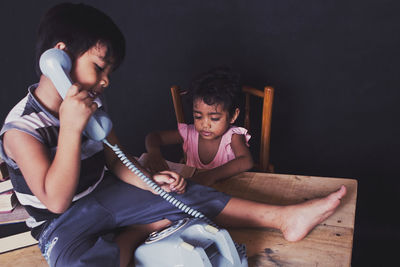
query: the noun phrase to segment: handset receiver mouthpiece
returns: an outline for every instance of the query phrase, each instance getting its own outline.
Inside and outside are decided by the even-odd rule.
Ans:
[[[87,136],[91,139],[95,140],[96,141],[101,141],[105,139],[111,130],[112,128],[112,123],[108,116],[108,114],[102,110],[98,109],[90,118],[86,128],[85,127],[84,134]]]

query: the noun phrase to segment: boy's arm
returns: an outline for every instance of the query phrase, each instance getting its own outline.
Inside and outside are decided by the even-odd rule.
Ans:
[[[80,171],[80,166],[81,140],[82,132],[89,118],[98,107],[88,96],[87,92],[79,90],[79,85],[75,84],[68,91],[65,99],[62,103],[59,110],[60,124],[56,154],[52,162],[49,155],[49,151],[46,146],[30,135],[18,130],[9,130],[4,135],[4,148],[8,156],[16,162],[33,194],[51,211],[55,213],[63,213],[70,205],[74,196],[79,179]]]
[[[186,185],[186,181],[179,175],[174,172],[168,171],[164,171],[157,174],[153,176],[144,169],[136,160],[136,159],[124,151],[125,154],[133,164],[147,176],[149,177],[153,177],[154,181],[166,191],[169,192],[173,191],[179,193],[184,193]],[[118,177],[123,181],[145,190],[149,190],[155,193],[151,188],[136,175],[129,170],[121,161],[109,147],[105,145],[105,149],[106,163],[108,168]],[[120,143],[114,131],[112,130],[107,138],[108,142],[113,145],[117,145],[121,149]]]
[[[19,130],[9,130],[4,135],[4,143],[6,152],[18,165],[29,187],[34,195],[51,211],[55,213],[62,213],[69,207],[73,197],[79,180],[80,164],[80,136],[74,136],[75,134],[71,132],[60,130],[58,148],[54,160],[51,162],[48,149],[40,142],[32,136]]]
[[[244,135],[232,134],[231,146],[236,158],[218,167],[208,170],[202,171],[195,175],[190,179],[200,184],[207,185],[211,185],[220,180],[225,179],[237,174],[248,170],[252,168],[254,163],[250,152],[246,144]]]
[[[166,131],[161,131],[153,132],[149,133],[146,137],[145,142],[146,149],[148,153],[146,162],[145,167],[154,172],[165,170],[168,170],[169,168],[162,155],[161,151],[161,147],[166,145],[179,144],[183,144],[183,139],[180,134],[178,130],[168,130]]]

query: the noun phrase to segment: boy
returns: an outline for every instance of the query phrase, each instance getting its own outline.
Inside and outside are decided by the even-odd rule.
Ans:
[[[50,266],[126,266],[130,258],[129,252],[142,237],[139,233],[158,229],[173,221],[187,216],[155,194],[134,174],[126,168],[109,148],[104,148],[102,143],[88,139],[82,133],[89,118],[98,107],[93,101],[109,84],[109,74],[118,67],[124,57],[125,41],[121,32],[108,16],[95,8],[82,4],[60,4],[50,9],[43,18],[39,26],[37,48],[37,60],[46,49],[55,48],[64,50],[72,59],[71,79],[74,83],[63,100],[50,80],[39,72],[40,82],[29,87],[27,96],[18,103],[9,114],[0,133],[0,156],[6,161],[17,197],[31,215],[29,222],[34,237],[38,239],[40,248]],[[175,193],[177,198],[225,226],[244,226],[271,227],[280,229],[287,240],[294,241],[302,239],[312,228],[333,213],[347,191],[344,187],[324,198],[306,202],[302,204],[280,207],[233,198],[210,188],[187,182],[175,173],[167,171],[152,176],[153,180],[167,191]],[[116,134],[112,130],[107,139],[111,144],[119,144]],[[121,233],[123,226],[129,229]],[[104,166],[108,168],[109,172],[104,172]]]

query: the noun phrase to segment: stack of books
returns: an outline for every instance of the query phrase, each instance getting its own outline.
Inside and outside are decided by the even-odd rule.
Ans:
[[[11,212],[15,208],[17,204],[17,200],[13,190],[13,187],[9,178],[7,167],[4,161],[0,158],[0,214],[3,213],[7,213]]]
[[[7,166],[3,159],[0,158],[0,182],[7,180],[9,175],[8,173]]]
[[[0,253],[2,253],[17,249],[36,244],[37,242],[31,235],[28,227],[25,222],[29,217],[29,215],[23,206],[19,204],[12,187],[11,181],[8,174],[7,167],[4,161],[0,157]]]

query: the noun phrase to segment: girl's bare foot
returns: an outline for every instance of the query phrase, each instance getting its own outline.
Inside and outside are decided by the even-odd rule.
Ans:
[[[323,198],[310,200],[306,202],[296,205],[287,206],[283,216],[282,217],[282,222],[281,230],[286,240],[291,241],[298,241],[302,239],[317,225],[332,215],[340,203],[340,201],[346,193],[346,187],[342,185],[338,191],[334,192]]]

